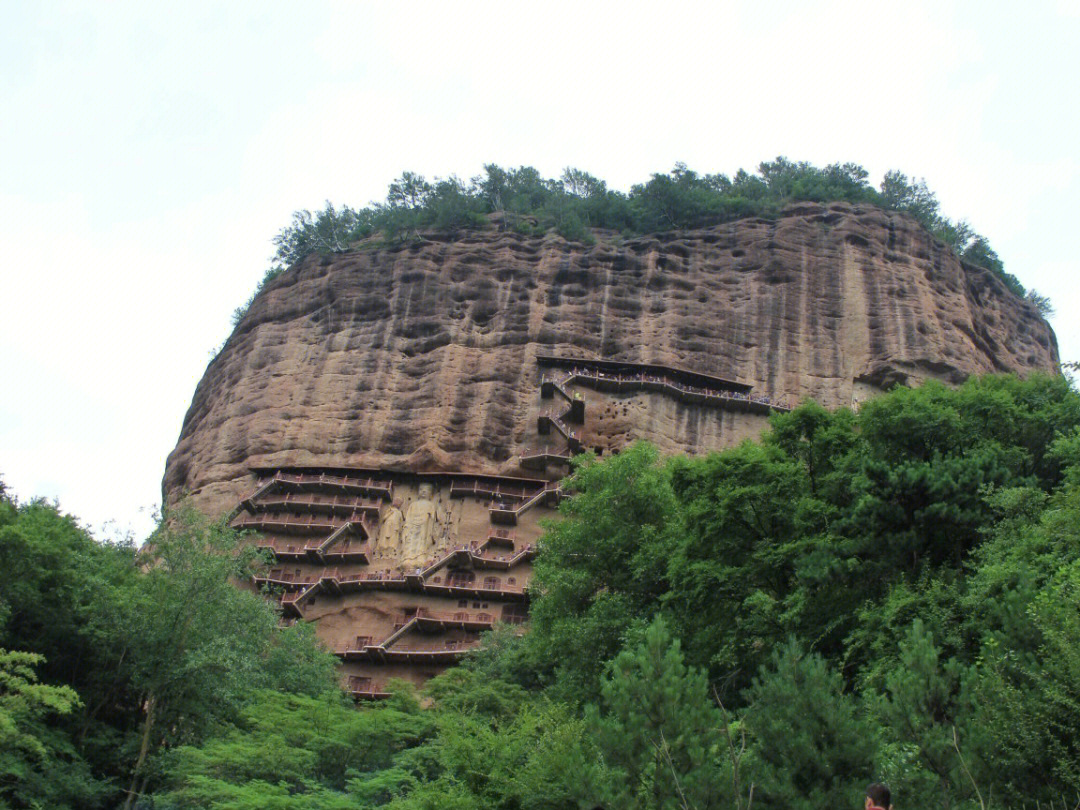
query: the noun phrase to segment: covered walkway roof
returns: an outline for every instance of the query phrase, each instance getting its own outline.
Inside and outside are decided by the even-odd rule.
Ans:
[[[745,384],[715,376],[674,367],[656,364],[648,364],[624,361],[561,357],[541,354],[537,356],[537,363],[541,366],[569,369],[584,369],[617,375],[652,375],[677,380],[688,385],[711,389],[747,393],[752,389],[751,385]]]

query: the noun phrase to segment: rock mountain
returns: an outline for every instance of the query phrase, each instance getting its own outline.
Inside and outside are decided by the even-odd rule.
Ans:
[[[776,220],[750,218],[699,230],[627,238],[599,232],[594,246],[488,228],[387,248],[372,241],[346,253],[308,257],[274,280],[257,296],[198,386],[162,482],[166,505],[185,497],[209,514],[234,513],[236,525],[254,529],[280,560],[274,584],[287,614],[313,620],[341,656],[356,695],[377,696],[387,675],[424,678],[452,660],[495,620],[521,622],[536,520],[562,496],[555,484],[571,451],[610,453],[641,437],[669,452],[703,453],[760,433],[771,411],[810,397],[828,407],[854,406],[889,385],[937,379],[951,384],[983,372],[1057,372],[1058,357],[1054,333],[1032,305],[1014,295],[993,273],[964,263],[911,218],[870,205],[795,204]]]

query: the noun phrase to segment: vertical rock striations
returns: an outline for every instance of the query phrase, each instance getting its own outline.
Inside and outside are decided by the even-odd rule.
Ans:
[[[991,272],[965,265],[910,218],[869,206],[800,204],[775,221],[752,218],[700,230],[627,238],[602,233],[591,248],[553,236],[527,237],[490,228],[389,249],[367,243],[348,253],[306,259],[272,282],[255,300],[196,389],[177,446],[168,459],[163,487],[169,507],[188,494],[197,508],[214,515],[236,510],[234,525],[255,530],[278,562],[263,580],[277,589],[285,615],[310,619],[340,655],[353,693],[376,698],[390,675],[422,680],[453,661],[495,622],[522,623],[538,521],[562,496],[556,484],[570,451],[612,452],[641,437],[666,452],[705,452],[760,433],[771,409],[809,397],[829,407],[853,405],[891,384],[937,379],[953,384],[977,373],[1057,371],[1055,335],[1033,306],[1015,296]]]
[[[207,511],[226,511],[251,483],[250,467],[300,464],[420,471],[449,470],[518,475],[517,455],[536,443],[538,354],[654,363],[704,372],[752,386],[755,392],[797,401],[809,396],[829,407],[848,405],[884,386],[933,378],[955,383],[972,373],[1054,371],[1058,360],[1053,332],[1032,306],[1014,296],[992,273],[965,265],[910,218],[868,206],[802,204],[775,221],[748,219],[700,230],[624,239],[605,234],[589,248],[550,235],[538,238],[487,230],[390,249],[372,247],[325,258],[310,257],[280,277],[259,296],[201,380],[166,470],[164,489],[168,505],[186,491]],[[603,399],[584,444],[609,449],[639,437],[652,439],[665,451],[699,452],[734,442],[761,429],[761,417],[685,406],[665,396],[643,395]]]

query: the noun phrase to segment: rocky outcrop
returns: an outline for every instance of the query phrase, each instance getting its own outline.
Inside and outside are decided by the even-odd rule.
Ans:
[[[976,373],[1057,371],[1055,335],[1036,311],[989,272],[963,263],[910,218],[868,206],[800,204],[774,220],[747,219],[701,230],[628,238],[602,233],[590,248],[554,236],[528,237],[491,228],[389,249],[367,243],[348,253],[306,259],[268,285],[251,306],[200,382],[166,470],[163,493],[171,506],[187,491],[205,512],[225,512],[251,489],[253,466],[345,466],[376,470],[521,475],[519,454],[537,443],[539,355],[630,361],[694,370],[752,386],[755,393],[796,401],[809,396],[829,407],[850,405],[889,385],[935,379],[956,383]],[[665,451],[700,452],[754,435],[766,423],[763,415],[689,405],[656,392],[611,396],[592,394],[581,442],[604,452],[637,438],[650,438]]]

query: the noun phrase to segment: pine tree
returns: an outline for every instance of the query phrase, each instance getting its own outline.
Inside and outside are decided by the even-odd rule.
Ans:
[[[861,716],[855,699],[843,691],[843,680],[819,654],[806,654],[796,642],[792,641],[773,654],[770,665],[763,667],[746,694],[749,705],[745,719],[752,741],[748,771],[755,784],[755,806],[796,810],[851,806],[852,798],[874,775],[872,770],[875,742],[870,725]]]
[[[875,704],[879,725],[889,741],[914,753],[914,759],[906,774],[906,784],[893,784],[913,805],[950,807],[957,798],[970,796],[971,784],[958,748],[965,736],[963,727],[957,732],[959,718],[958,695],[965,668],[955,659],[941,660],[940,652],[920,619],[915,619],[900,645],[899,660],[885,679],[884,693]]]
[[[678,639],[673,639],[662,617],[657,617],[645,632],[643,643],[632,650],[624,650],[613,660],[601,684],[603,714],[592,709],[593,724],[606,761],[613,771],[611,806],[657,810],[687,807],[702,810],[730,803],[730,779],[721,748],[721,715],[710,699],[707,681],[702,671],[685,666]]]

